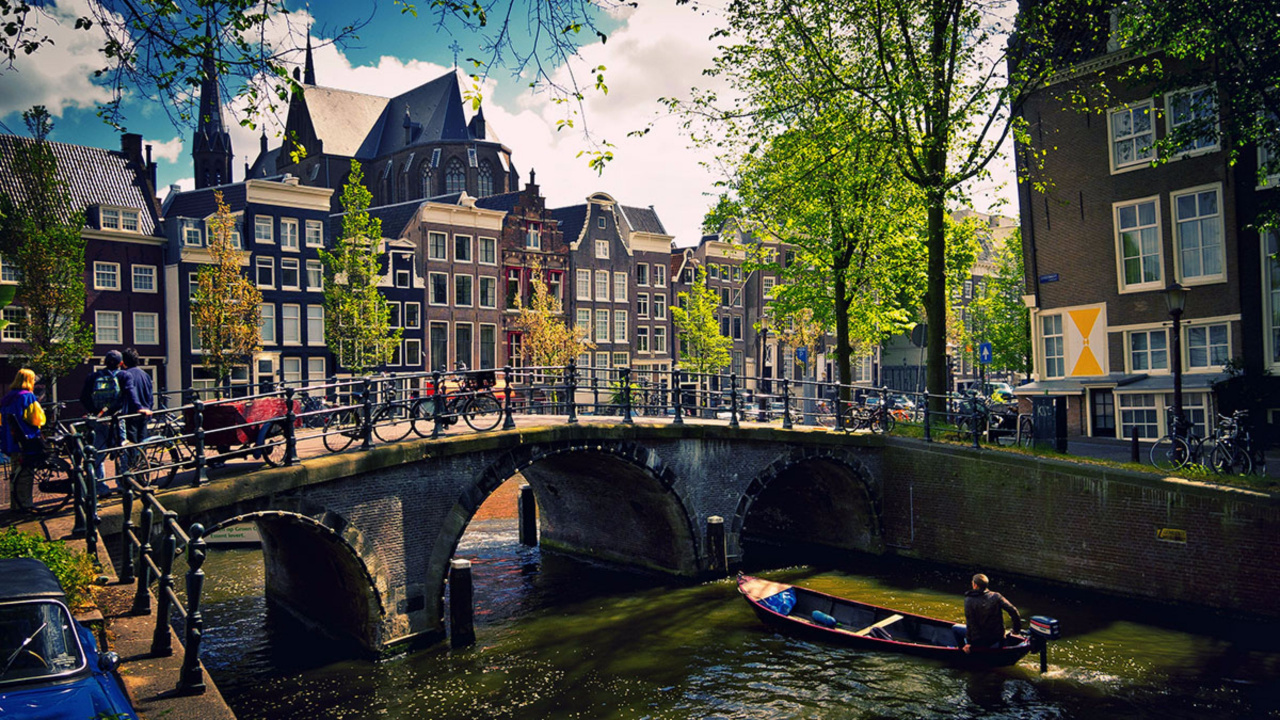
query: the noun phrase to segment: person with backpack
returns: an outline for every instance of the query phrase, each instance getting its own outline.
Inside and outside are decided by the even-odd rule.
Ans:
[[[31,369],[23,368],[18,371],[10,387],[10,391],[0,401],[0,448],[17,463],[17,468],[11,474],[11,510],[28,511],[34,506],[33,485],[35,468],[43,459],[45,453],[40,430],[46,422],[46,416],[33,390],[37,377]]]
[[[122,434],[114,417],[123,407],[124,393],[119,370],[123,357],[119,351],[113,350],[107,353],[103,360],[104,367],[97,370],[86,378],[80,398],[87,416],[97,418],[98,422],[93,427],[92,443],[95,449],[113,448],[122,444]],[[93,462],[94,473],[98,484],[97,493],[100,498],[110,495],[113,491],[104,481],[103,455],[98,453]]]

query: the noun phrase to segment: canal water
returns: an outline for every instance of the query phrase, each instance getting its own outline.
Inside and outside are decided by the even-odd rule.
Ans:
[[[340,648],[304,630],[263,600],[262,553],[254,550],[215,551],[209,556],[204,660],[223,693],[241,720],[392,718],[477,720],[489,718],[573,719],[810,718],[1182,718],[1280,717],[1280,655],[1276,629],[1072,593],[1032,583],[993,579],[1025,615],[1044,614],[1060,618],[1064,639],[1052,645],[1049,673],[1041,675],[1034,655],[1012,668],[975,672],[899,655],[867,653],[805,642],[775,633],[759,623],[729,579],[691,586],[666,585],[657,579],[618,572],[518,545],[513,519],[473,521],[457,555],[473,559],[478,644],[462,651],[440,647],[381,662],[350,659]],[[784,567],[771,560],[763,576],[922,614],[959,619],[968,572],[921,564],[860,558],[842,563]]]

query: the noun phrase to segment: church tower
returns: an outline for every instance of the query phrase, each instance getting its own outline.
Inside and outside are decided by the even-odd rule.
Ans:
[[[193,137],[192,154],[194,165],[196,189],[232,183],[231,173],[233,156],[230,135],[227,131],[223,115],[220,88],[214,59],[211,53],[205,57],[203,63],[203,79],[201,84],[198,123]],[[206,33],[213,39],[211,23],[206,22]]]

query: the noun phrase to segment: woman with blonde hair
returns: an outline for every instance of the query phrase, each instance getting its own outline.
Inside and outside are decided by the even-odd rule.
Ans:
[[[40,429],[44,426],[47,419],[34,391],[36,374],[28,368],[21,368],[10,385],[10,390],[0,401],[0,447],[18,467],[11,474],[11,499],[10,506],[12,510],[29,511],[34,507],[33,490],[34,469],[44,455]]]

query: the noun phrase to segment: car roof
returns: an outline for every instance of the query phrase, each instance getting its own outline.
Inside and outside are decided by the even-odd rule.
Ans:
[[[46,599],[55,599],[64,602],[64,593],[55,575],[43,562],[30,558],[0,559],[0,602],[19,600]]]

